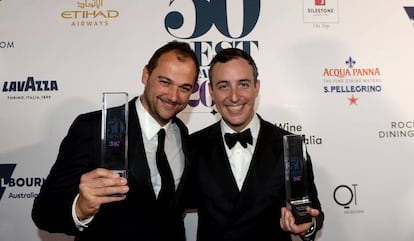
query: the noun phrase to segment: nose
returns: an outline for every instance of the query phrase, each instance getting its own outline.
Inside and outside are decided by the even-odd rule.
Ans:
[[[172,102],[176,102],[178,97],[178,91],[179,91],[178,87],[174,86],[171,86],[168,91],[168,99]]]
[[[231,88],[230,93],[230,98],[232,102],[237,102],[239,99],[238,89],[236,88]]]

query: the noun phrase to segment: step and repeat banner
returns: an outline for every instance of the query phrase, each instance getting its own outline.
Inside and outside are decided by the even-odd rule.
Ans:
[[[180,116],[187,124],[192,133],[220,119],[207,91],[208,64],[218,49],[236,46],[247,51],[258,61],[261,90],[257,103],[257,110],[263,118],[287,130],[305,135],[308,149],[313,159],[315,177],[326,218],[324,226],[317,239],[321,241],[414,240],[414,116],[414,1],[300,0],[289,1],[267,0],[166,0],[159,1],[110,0],[0,0],[0,208],[0,241],[66,241],[74,238],[61,234],[51,234],[37,229],[30,218],[32,203],[57,156],[59,145],[77,114],[101,109],[102,91],[126,91],[132,97],[140,94],[143,89],[141,78],[142,69],[156,48],[171,40],[182,40],[190,43],[200,60],[201,74],[188,107]],[[188,240],[195,241],[196,215],[186,216]]]

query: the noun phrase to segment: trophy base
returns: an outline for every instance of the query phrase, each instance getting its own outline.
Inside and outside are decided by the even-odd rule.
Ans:
[[[312,217],[307,211],[307,207],[310,207],[312,202],[306,199],[307,200],[303,200],[291,201],[290,204],[290,209],[295,219],[295,224],[301,224],[305,223],[312,222]]]
[[[121,177],[127,178],[127,174],[126,170],[111,170],[114,172],[118,174],[119,174],[120,178]],[[125,194],[121,194],[117,193],[116,194],[112,194],[108,196],[115,197],[121,197],[125,196]]]
[[[112,171],[118,174],[119,174],[120,178],[121,177],[127,178],[127,174],[126,170],[110,170]]]

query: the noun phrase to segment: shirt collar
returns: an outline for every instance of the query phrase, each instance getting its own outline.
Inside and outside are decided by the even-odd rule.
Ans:
[[[255,114],[251,121],[244,129],[239,132],[241,132],[249,128],[251,129],[251,132],[254,140],[255,139],[259,136],[258,135],[260,127],[260,121],[257,115],[258,114]],[[220,122],[222,134],[224,136],[225,133],[234,133],[235,131],[228,126],[222,118]]]
[[[137,98],[136,103],[136,107],[139,121],[142,132],[147,139],[149,140],[153,138],[158,132],[163,127],[166,131],[167,134],[169,129],[171,125],[171,119],[166,125],[162,127],[158,123],[145,109],[140,100],[140,98]]]

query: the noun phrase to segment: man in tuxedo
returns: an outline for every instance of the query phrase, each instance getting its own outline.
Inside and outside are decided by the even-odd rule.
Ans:
[[[255,100],[259,93],[260,83],[256,64],[249,54],[237,48],[228,48],[220,51],[211,61],[209,72],[209,91],[218,111],[221,115],[221,120],[209,126],[190,135],[191,158],[189,187],[187,208],[198,209],[198,220],[197,241],[291,241],[291,234],[299,235],[305,240],[313,240],[317,231],[322,227],[324,217],[318,197],[315,185],[311,162],[308,160],[308,171],[309,195],[312,202],[312,207],[308,207],[307,211],[311,216],[311,222],[296,224],[291,211],[286,208],[285,182],[283,144],[283,136],[290,133],[261,118],[254,110]],[[234,133],[241,135],[240,139],[231,141],[227,136],[238,135]]]
[[[46,231],[64,233],[75,236],[75,240],[118,240],[130,240],[161,241],[170,240],[185,241],[185,233],[182,213],[184,209],[182,199],[183,185],[188,173],[188,129],[176,115],[186,107],[199,74],[199,64],[195,54],[187,43],[172,41],[158,48],[142,71],[142,81],[145,86],[142,95],[129,101],[128,140],[128,178],[121,177],[114,172],[100,167],[101,163],[101,110],[79,115],[72,124],[66,136],[61,143],[57,159],[33,204],[32,218],[37,227]],[[156,149],[163,141],[158,141],[158,131],[165,133],[165,151],[168,161],[166,165],[169,178],[165,178],[158,167]],[[163,188],[169,180],[171,189],[160,199]]]

